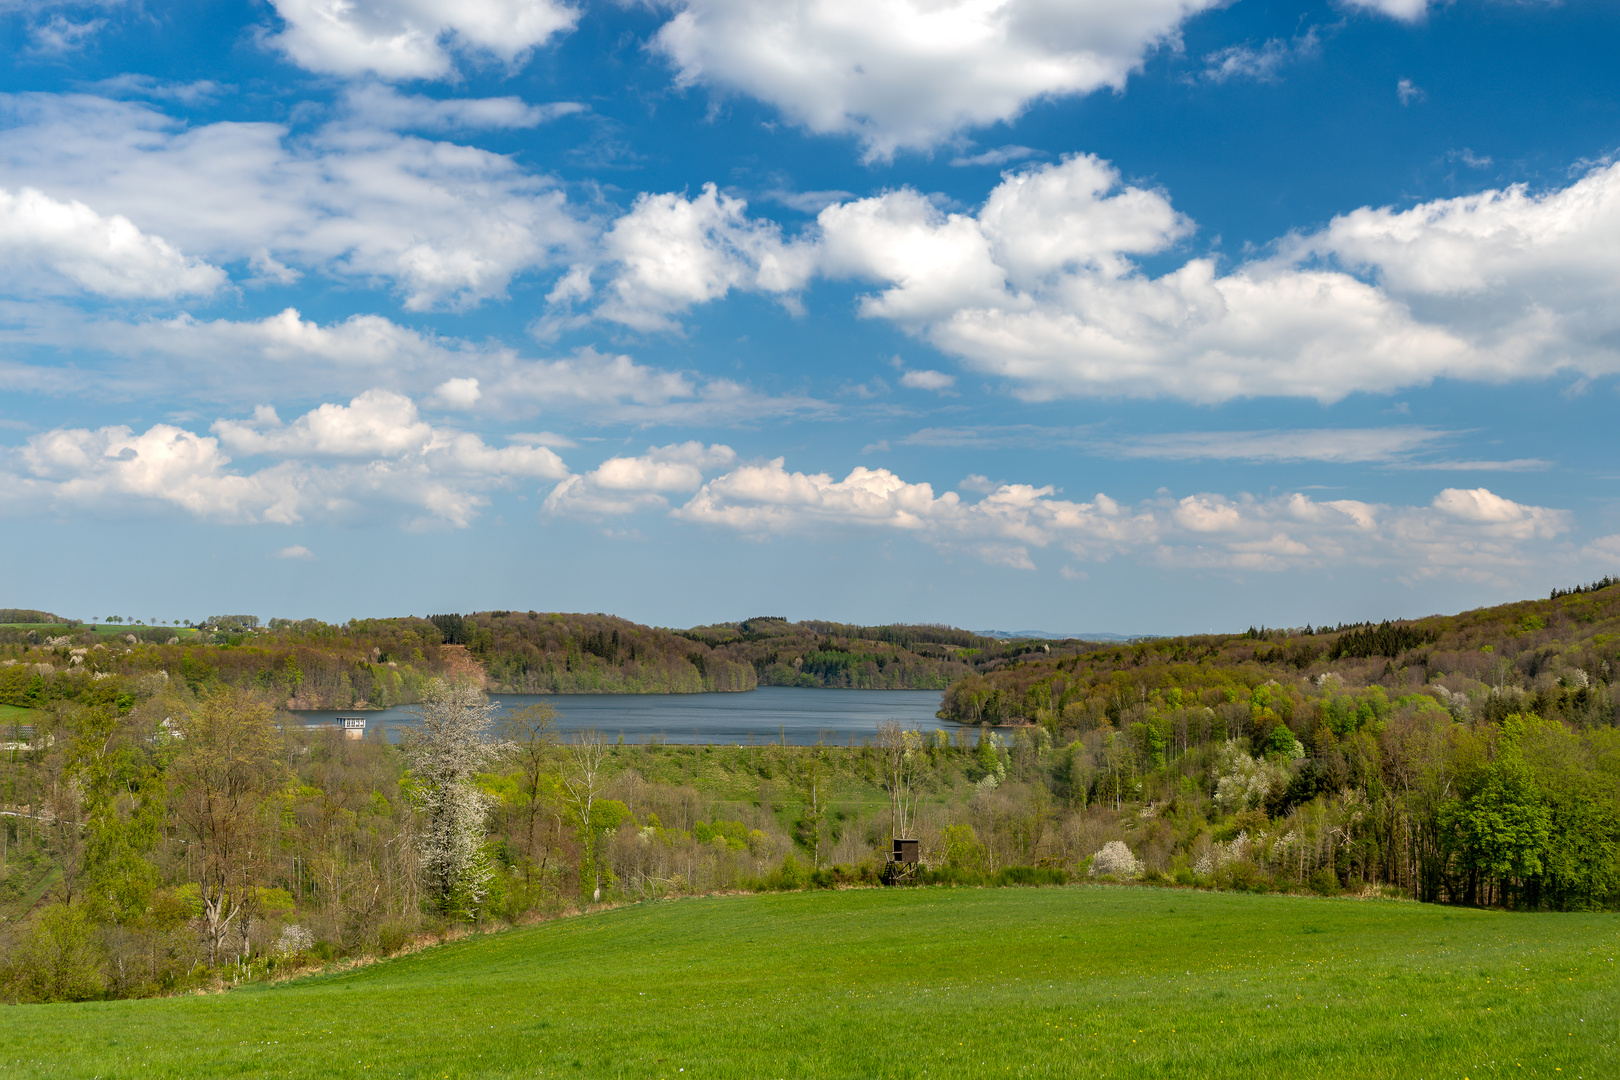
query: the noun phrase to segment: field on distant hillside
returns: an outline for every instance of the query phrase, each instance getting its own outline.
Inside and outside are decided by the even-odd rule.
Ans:
[[[785,1077],[1395,1077],[1545,1076],[1572,1079],[1612,1076],[1620,1053],[1620,915],[1519,914],[1412,904],[1131,888],[865,890],[694,899],[634,906],[445,945],[354,971],[210,996],[0,1009],[0,1077],[332,1076],[738,1078]]]

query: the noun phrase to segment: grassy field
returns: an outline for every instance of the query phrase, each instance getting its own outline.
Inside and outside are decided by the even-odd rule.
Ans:
[[[1620,976],[1615,972],[1620,920],[1616,915],[1518,915],[1397,903],[1102,887],[984,890],[869,890],[695,899],[631,907],[463,941],[353,971],[220,995],[148,1001],[0,1009],[0,1077],[328,1076],[739,1078],[836,1077],[1310,1077],[1401,1078],[1539,1076],[1575,1079],[1620,1076]]]
[[[24,707],[7,704],[0,704],[0,724],[19,723],[29,723],[33,710]]]

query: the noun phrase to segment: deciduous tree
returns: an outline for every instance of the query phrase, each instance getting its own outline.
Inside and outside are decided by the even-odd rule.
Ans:
[[[490,800],[475,784],[475,773],[498,758],[505,747],[487,735],[494,708],[481,689],[471,684],[431,680],[417,709],[422,726],[407,732],[403,745],[415,784],[415,802],[424,822],[417,841],[431,896],[443,913],[470,919],[485,895],[492,871],[483,850],[484,826]]]
[[[268,859],[271,842],[264,818],[265,800],[280,787],[284,773],[272,705],[237,688],[224,688],[200,700],[180,721],[179,731],[185,737],[171,769],[175,813],[183,839],[188,840],[192,881],[198,886],[211,965],[219,962],[221,949],[232,924],[248,901],[258,865]]]

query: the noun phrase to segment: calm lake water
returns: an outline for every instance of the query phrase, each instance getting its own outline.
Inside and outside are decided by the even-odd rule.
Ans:
[[[934,717],[943,699],[940,691],[876,691],[762,687],[742,693],[607,695],[549,695],[491,694],[504,711],[538,703],[553,706],[558,711],[557,728],[562,735],[594,727],[612,741],[623,735],[625,742],[724,743],[772,742],[784,738],[791,744],[847,744],[872,738],[880,721],[895,720],[908,728],[931,730],[957,727]],[[330,726],[338,716],[365,716],[368,732],[380,726],[387,728],[389,741],[398,743],[402,729],[417,725],[413,706],[402,706],[384,710],[354,711],[300,711],[292,713],[309,726]]]

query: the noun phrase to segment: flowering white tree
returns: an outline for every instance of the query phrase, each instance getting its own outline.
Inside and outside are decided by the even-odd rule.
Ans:
[[[503,745],[488,738],[487,728],[495,707],[475,685],[434,680],[428,682],[417,710],[422,726],[406,733],[403,746],[415,784],[415,803],[424,820],[418,843],[429,890],[443,912],[470,918],[484,897],[492,872],[483,851],[484,825],[490,799],[474,784],[475,773],[501,755]]]
[[[1212,776],[1216,781],[1215,800],[1221,811],[1227,813],[1239,811],[1262,803],[1276,784],[1286,783],[1287,775],[1284,770],[1269,762],[1255,759],[1237,740],[1229,740],[1218,750]]]
[[[283,958],[296,955],[312,948],[314,944],[313,934],[306,928],[299,924],[285,925],[273,946],[274,953]]]
[[[1118,840],[1109,842],[1093,856],[1090,872],[1091,876],[1102,875],[1110,875],[1123,878],[1134,878],[1141,873],[1143,865],[1134,855],[1126,844]]]

